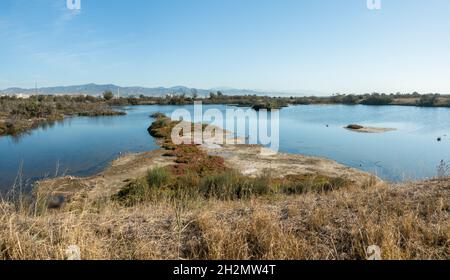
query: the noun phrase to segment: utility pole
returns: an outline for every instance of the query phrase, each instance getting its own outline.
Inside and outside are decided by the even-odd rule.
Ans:
[[[120,99],[120,88],[118,88],[117,99]]]

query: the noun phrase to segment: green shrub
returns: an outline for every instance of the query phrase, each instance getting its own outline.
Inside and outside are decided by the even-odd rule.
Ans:
[[[169,189],[164,189],[172,184],[172,175],[167,169],[163,168],[155,168],[147,172],[147,177],[135,180],[129,183],[124,187],[115,195],[112,198],[117,201],[126,206],[133,206],[137,204],[142,202],[151,200],[153,198],[157,197],[157,195],[163,193]]]
[[[166,115],[160,112],[158,112],[151,114],[150,117],[156,119],[168,118],[166,116]]]
[[[306,175],[292,176],[282,179],[271,180],[266,176],[254,178],[247,177],[236,171],[230,171],[214,174],[207,175],[203,177],[194,172],[189,172],[180,176],[173,176],[167,168],[155,168],[150,170],[148,176],[142,179],[132,181],[112,198],[127,206],[131,206],[146,201],[159,201],[163,200],[183,202],[194,201],[201,199],[233,200],[246,199],[259,196],[277,193],[291,195],[297,195],[312,192],[327,192],[347,186],[349,182],[340,178],[332,178],[316,175]]]
[[[313,175],[308,176],[304,176],[301,178],[296,178],[294,177],[290,178],[281,185],[281,192],[291,195],[298,194],[302,194],[310,192],[326,192],[334,190],[343,187],[349,183],[345,180],[340,178],[331,178]]]
[[[164,168],[158,167],[150,170],[147,175],[147,182],[150,187],[156,188],[160,188],[168,185],[172,180],[172,175],[168,169]]]
[[[172,191],[173,189],[173,196],[179,199],[188,198],[197,198],[201,196],[200,187],[200,181],[201,181],[200,177],[196,174],[192,172],[189,172],[185,174],[185,175],[177,177],[177,179],[173,186]]]
[[[130,105],[135,105],[133,106],[138,105],[139,105],[139,100],[137,98],[133,98],[131,97],[127,99],[127,100]]]
[[[7,130],[6,124],[5,124],[1,122],[0,123],[0,135],[6,134]]]
[[[248,105],[252,105],[252,109],[253,109],[256,111],[265,110],[270,111],[283,108],[288,106],[288,103],[283,101],[277,100],[270,100],[272,101],[260,102],[256,104],[253,104],[253,102],[250,104]]]
[[[364,99],[361,103],[365,105],[387,105],[393,102],[393,98],[387,95],[381,94],[372,94],[372,95]]]
[[[176,123],[167,118],[159,118],[151,124],[151,125],[148,129],[148,133],[149,131],[150,135],[156,138],[162,138],[169,139],[171,136],[172,129],[176,124]]]
[[[104,99],[108,101],[114,98],[114,96],[112,92],[110,91],[105,91],[103,94]]]
[[[88,94],[85,98],[86,101],[93,103],[97,101],[97,98],[93,96],[89,95]]]
[[[350,94],[351,95],[347,95],[342,98],[342,103],[345,104],[350,105],[354,105],[358,103],[359,102],[359,98],[357,96]]]
[[[237,175],[234,171],[221,174],[217,175],[213,175],[207,176],[203,178],[201,183],[200,190],[203,195],[208,198],[210,197],[225,198],[234,198],[234,193],[233,189],[235,188],[237,180]]]
[[[428,95],[422,95],[420,99],[417,103],[418,106],[425,107],[431,107],[435,106],[438,100],[438,95],[430,94]]]
[[[11,135],[16,135],[20,133],[21,129],[19,124],[10,123],[6,123],[6,134]]]
[[[132,206],[144,201],[145,201],[149,193],[149,185],[145,179],[138,179],[131,182],[122,189],[114,197],[113,195],[113,200],[119,201],[122,204],[128,206]]]
[[[269,193],[270,188],[268,179],[262,178],[248,178],[235,171],[230,171],[219,174],[207,176],[202,179],[200,187],[200,192],[207,198],[213,197],[219,199],[237,199],[248,198],[254,195],[261,195]]]

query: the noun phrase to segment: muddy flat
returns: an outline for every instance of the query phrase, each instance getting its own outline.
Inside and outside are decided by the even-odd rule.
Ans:
[[[305,156],[301,155],[284,153],[276,153],[267,148],[257,145],[225,145],[220,148],[210,149],[204,148],[209,154],[223,157],[228,166],[238,170],[244,175],[255,177],[267,175],[273,178],[281,178],[292,175],[294,176],[303,175],[316,175],[325,176],[331,178],[340,178],[351,182],[356,186],[363,187],[372,185],[383,182],[382,180],[368,173],[342,165],[332,160],[322,158]]]

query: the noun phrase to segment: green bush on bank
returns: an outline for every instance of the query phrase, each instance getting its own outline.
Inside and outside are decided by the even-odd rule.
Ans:
[[[388,105],[393,102],[393,98],[387,95],[381,94],[372,94],[364,99],[361,103],[361,104],[366,105]]]
[[[433,107],[437,104],[438,100],[438,95],[432,94],[428,94],[430,95],[422,95],[417,103],[418,106],[423,107]]]
[[[155,168],[150,170],[145,178],[138,179],[131,182],[116,194],[113,199],[127,206],[132,206],[145,201],[154,201],[163,199],[174,200],[189,200],[207,199],[230,200],[250,199],[251,198],[265,195],[276,194],[297,195],[312,192],[326,192],[338,189],[347,186],[349,182],[343,179],[337,178],[330,178],[316,175],[295,177],[291,177],[272,181],[269,177],[264,176],[253,178],[245,176],[236,171],[232,170],[216,174],[213,174],[202,177],[194,173],[188,173],[181,176],[176,176],[172,174],[168,168]]]

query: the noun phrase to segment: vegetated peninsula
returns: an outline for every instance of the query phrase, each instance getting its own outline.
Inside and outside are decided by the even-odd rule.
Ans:
[[[109,116],[122,115],[126,114],[122,111],[112,109],[108,101],[114,97],[111,92],[105,92],[104,98],[97,98],[90,96],[45,96],[47,95],[32,96],[28,98],[19,98],[6,96],[0,97],[0,136],[5,135],[10,135],[14,136],[19,135],[42,125],[47,125],[57,121],[61,121],[67,116]]]
[[[126,155],[117,159],[102,173],[86,178],[65,177],[39,182],[34,200],[14,199],[0,203],[0,259],[64,259],[67,246],[74,245],[80,246],[82,259],[367,259],[367,248],[374,245],[380,246],[382,259],[448,259],[450,255],[450,191],[448,178],[439,178],[422,182],[394,185],[386,183],[367,173],[343,166],[333,161],[318,158],[287,154],[275,154],[258,145],[220,145],[213,137],[204,145],[174,145],[170,137],[172,129],[177,123],[162,114],[155,114],[156,119],[149,128],[149,133],[158,138],[161,149],[143,153]]]

